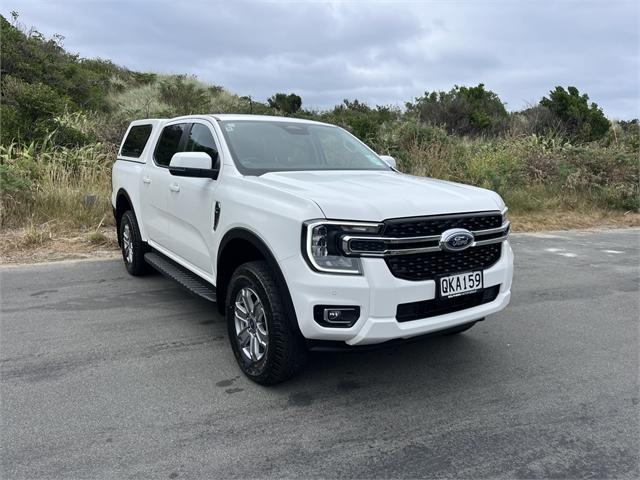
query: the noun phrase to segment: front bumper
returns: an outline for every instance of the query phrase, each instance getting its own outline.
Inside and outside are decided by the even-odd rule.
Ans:
[[[311,270],[301,255],[284,260],[280,264],[292,298],[301,332],[307,339],[320,340],[343,341],[350,345],[362,345],[379,343],[395,339],[405,339],[445,329],[480,319],[505,308],[509,302],[513,271],[513,253],[508,241],[504,241],[500,260],[484,272],[484,288],[500,285],[500,290],[494,301],[456,312],[401,323],[396,320],[396,311],[399,304],[435,299],[436,289],[435,280],[411,281],[397,278],[392,275],[384,260],[380,258],[362,258],[364,275],[358,276],[322,274]],[[314,305],[358,305],[361,310],[359,320],[349,328],[330,328],[319,325],[313,318]]]

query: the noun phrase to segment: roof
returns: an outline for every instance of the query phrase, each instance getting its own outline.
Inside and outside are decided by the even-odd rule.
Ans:
[[[293,123],[297,123],[318,124],[327,125],[326,123],[310,120],[297,118],[278,116],[257,115],[247,114],[211,114],[211,116],[220,121],[239,121],[243,120],[260,121],[268,121],[273,122],[275,121]]]
[[[148,118],[144,119],[139,119],[131,121],[129,124],[133,126],[143,124],[157,124],[162,123],[167,121],[169,119],[163,118]]]
[[[186,120],[197,118],[209,117],[219,121],[260,121],[298,123],[305,124],[332,125],[327,123],[304,119],[279,116],[256,115],[248,114],[192,114],[190,115],[180,116],[172,118],[156,118],[140,119],[132,121],[130,125],[135,125],[152,123],[153,124],[160,124],[181,119]]]

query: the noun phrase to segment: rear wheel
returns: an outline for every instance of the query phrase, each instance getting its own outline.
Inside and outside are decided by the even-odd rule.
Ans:
[[[241,369],[251,380],[261,384],[274,384],[286,380],[302,369],[306,361],[307,353],[304,340],[292,325],[295,319],[288,316],[284,304],[282,293],[269,266],[263,261],[255,261],[241,265],[233,274],[228,290],[226,302],[226,311],[229,337],[234,354]]]
[[[144,255],[148,250],[147,244],[142,240],[136,217],[132,210],[128,210],[123,215],[120,222],[120,231],[121,247],[123,259],[126,269],[131,275],[138,276],[145,274],[149,269],[144,259]]]

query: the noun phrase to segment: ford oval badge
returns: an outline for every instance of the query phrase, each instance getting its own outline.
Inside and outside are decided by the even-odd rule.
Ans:
[[[455,252],[464,250],[472,245],[474,241],[474,237],[471,232],[465,229],[455,228],[457,229],[449,229],[442,233],[440,242],[439,244],[441,249],[447,251]]]

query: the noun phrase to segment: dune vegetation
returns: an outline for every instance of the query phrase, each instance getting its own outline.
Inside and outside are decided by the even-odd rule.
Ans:
[[[23,28],[15,14],[10,21],[1,17],[2,52],[0,114],[0,198],[2,209],[0,224],[3,232],[21,230],[12,246],[27,247],[48,242],[57,235],[72,232],[91,244],[105,242],[104,228],[113,225],[110,203],[110,172],[121,137],[129,121],[139,118],[161,118],[193,113],[246,113],[295,116],[333,123],[346,128],[382,154],[394,155],[402,172],[463,182],[496,190],[504,197],[518,226],[525,229],[589,226],[615,220],[629,225],[638,224],[640,131],[638,120],[609,121],[599,107],[573,87],[553,87],[540,102],[521,111],[508,112],[498,95],[481,84],[471,87],[455,86],[446,92],[427,92],[400,107],[368,105],[357,100],[347,100],[326,111],[304,109],[304,100],[294,93],[278,93],[263,101],[231,93],[221,86],[206,84],[190,76],[135,72],[102,59],[83,59],[64,50],[61,37],[46,38],[36,30]]]

